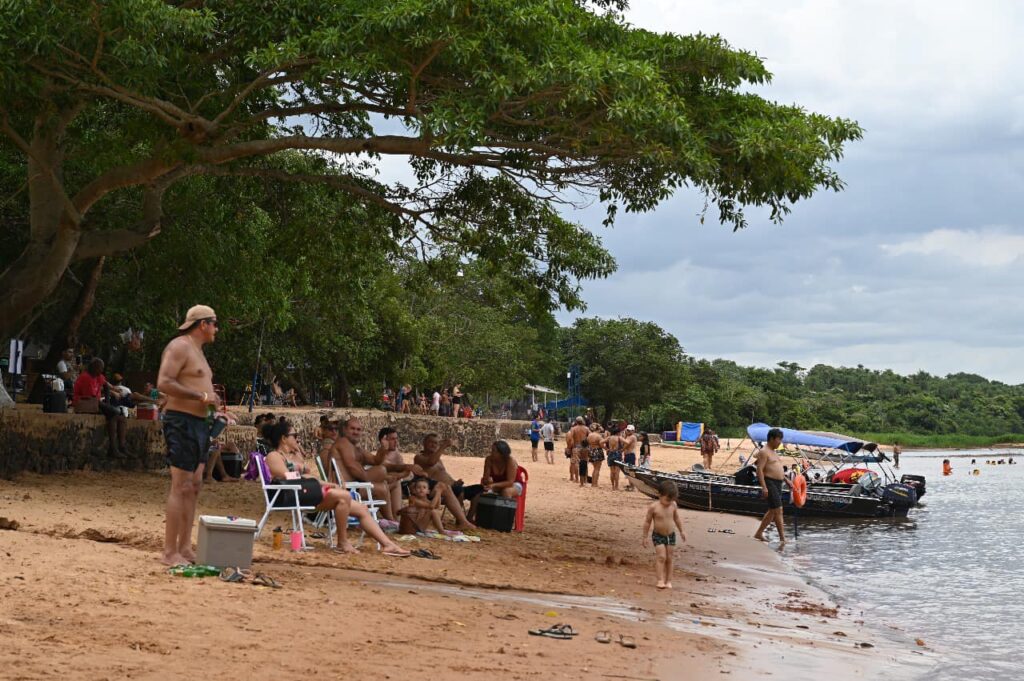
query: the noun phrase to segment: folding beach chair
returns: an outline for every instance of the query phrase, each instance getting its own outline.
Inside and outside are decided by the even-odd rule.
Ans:
[[[332,459],[331,463],[336,483],[342,485],[349,493],[353,500],[361,502],[368,510],[374,522],[379,524],[378,512],[380,507],[384,506],[387,502],[383,500],[373,500],[372,484],[363,482],[343,482],[336,460]],[[365,537],[365,531],[360,527],[357,519],[350,515],[347,525],[351,528],[359,527],[362,534],[360,544]],[[318,471],[323,479],[328,482],[332,482],[327,475],[320,458],[316,457]],[[368,496],[365,500],[360,496],[360,491],[365,491]]]
[[[300,484],[272,484],[269,470],[263,456],[255,453],[254,458],[260,474],[260,480],[266,503],[266,510],[257,527],[256,539],[260,535],[270,514],[274,512],[289,512],[292,519],[292,531],[300,534],[302,551],[307,548],[302,517],[304,513],[316,510],[314,506],[302,506],[299,501]],[[328,521],[328,545],[334,547],[334,521],[331,517]]]

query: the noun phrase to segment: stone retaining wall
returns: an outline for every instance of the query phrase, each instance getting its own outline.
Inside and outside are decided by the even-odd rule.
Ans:
[[[435,433],[442,439],[449,438],[453,443],[451,454],[467,456],[485,456],[495,440],[527,439],[530,423],[525,421],[482,419],[463,419],[391,413],[383,411],[330,409],[296,409],[276,412],[285,415],[295,426],[303,440],[303,445],[308,449],[313,441],[314,430],[318,427],[321,416],[326,414],[333,420],[353,415],[362,420],[364,431],[361,446],[368,449],[377,448],[377,432],[385,426],[395,427],[398,432],[400,451],[407,453],[418,451],[424,435]],[[234,413],[241,423],[252,424],[253,415],[246,413]]]
[[[128,456],[111,458],[108,453],[104,416],[88,414],[47,414],[35,409],[19,407],[15,409],[0,409],[0,477],[10,478],[23,471],[45,474],[73,470],[136,470],[160,468],[164,466],[165,447],[160,422],[129,419],[127,434]],[[434,432],[453,441],[452,455],[485,456],[496,439],[523,439],[529,427],[528,422],[479,419],[470,420],[366,411],[357,414],[364,424],[363,448],[376,448],[376,431],[385,426],[395,427],[399,434],[401,451],[408,454],[417,451],[424,435]],[[323,413],[337,419],[347,414],[346,410],[291,410],[282,412],[295,424],[308,451],[313,445],[313,433]],[[251,416],[245,412],[236,413],[240,423],[227,428],[221,439],[236,444],[243,452],[255,449],[256,435]]]

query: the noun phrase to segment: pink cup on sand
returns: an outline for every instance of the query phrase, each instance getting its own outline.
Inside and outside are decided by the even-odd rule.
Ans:
[[[300,551],[302,543],[302,537],[300,533],[296,531],[290,532],[290,547],[292,551]]]

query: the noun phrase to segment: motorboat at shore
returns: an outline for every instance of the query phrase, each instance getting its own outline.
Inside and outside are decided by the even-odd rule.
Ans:
[[[845,517],[850,518],[905,517],[925,493],[925,480],[923,476],[904,475],[898,481],[887,463],[888,459],[876,444],[843,437],[783,429],[784,452],[780,452],[791,476],[798,468],[807,479],[806,502],[799,508],[793,504],[788,483],[783,492],[784,513],[810,517]],[[617,463],[637,490],[655,499],[659,485],[665,481],[674,482],[679,490],[678,506],[685,508],[762,516],[765,504],[753,465],[746,465],[732,475],[714,474],[695,464],[695,470],[671,473]],[[747,428],[751,440],[758,446],[766,440],[769,425],[754,424]]]

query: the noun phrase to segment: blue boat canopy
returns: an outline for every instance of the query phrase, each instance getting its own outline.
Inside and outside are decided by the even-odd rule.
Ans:
[[[853,454],[872,444],[860,441],[842,439],[813,434],[793,429],[781,428],[783,435],[783,443],[786,444],[837,449]],[[771,427],[763,423],[756,423],[748,426],[747,431],[752,441],[759,443],[767,442],[767,434]],[[875,456],[863,457],[867,460],[875,461]]]

